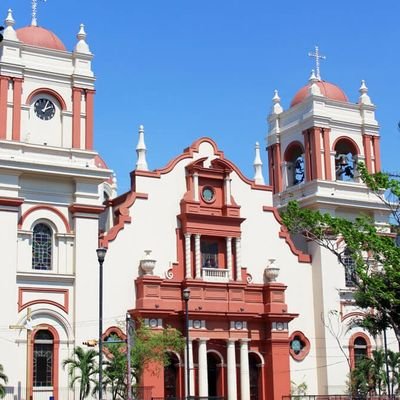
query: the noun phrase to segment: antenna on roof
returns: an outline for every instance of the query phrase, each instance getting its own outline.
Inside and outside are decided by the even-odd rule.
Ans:
[[[37,26],[37,12],[38,0],[31,0],[32,13],[31,26]],[[48,0],[41,0],[45,2]]]

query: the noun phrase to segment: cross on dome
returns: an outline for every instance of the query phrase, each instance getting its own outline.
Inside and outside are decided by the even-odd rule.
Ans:
[[[320,71],[320,59],[323,60],[327,59],[326,58],[326,56],[322,55],[319,54],[319,47],[317,46],[315,46],[315,52],[310,52],[309,51],[308,56],[313,57],[315,58],[316,68],[315,67],[316,78],[319,80],[321,80]]]
[[[31,26],[37,26],[37,12],[38,0],[31,0],[32,14]],[[48,0],[43,0],[41,1],[45,2]]]

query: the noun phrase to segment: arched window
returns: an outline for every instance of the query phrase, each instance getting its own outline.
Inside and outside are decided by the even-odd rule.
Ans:
[[[48,330],[39,330],[36,334],[34,338],[33,361],[33,387],[49,387],[53,386],[53,374],[54,352],[54,339],[52,333]]]
[[[371,356],[371,345],[368,336],[363,333],[359,332],[351,336],[349,343],[349,351],[351,366],[353,368],[357,366],[360,362],[362,360]]]
[[[291,186],[299,184],[305,181],[305,173],[304,150],[299,142],[295,142],[290,144],[286,150],[284,155],[284,159],[286,163],[286,172],[287,186]]]
[[[347,181],[353,181],[354,177],[357,158],[358,153],[355,144],[349,140],[345,139],[339,139],[335,146],[335,162],[336,180]]]
[[[33,229],[32,250],[32,268],[38,270],[51,270],[52,262],[52,231],[50,227],[46,224],[42,223],[37,223]]]

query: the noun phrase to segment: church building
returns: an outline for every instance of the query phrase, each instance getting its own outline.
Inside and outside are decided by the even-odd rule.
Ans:
[[[151,170],[147,164],[144,126],[139,127],[136,169],[130,173],[131,190],[118,196],[112,171],[93,147],[95,79],[84,26],[78,27],[77,43],[71,52],[53,32],[37,25],[35,12],[30,26],[17,28],[10,9],[5,21],[4,41],[0,44],[0,213],[2,252],[0,361],[9,379],[6,399],[76,399],[79,395],[71,389],[68,373],[61,362],[72,355],[73,348],[98,335],[98,292],[96,248],[105,247],[103,341],[114,335],[125,338],[123,324],[126,313],[158,332],[169,325],[185,333],[185,304],[189,315],[188,347],[182,354],[170,351],[170,364],[156,372],[147,367],[138,385],[147,389],[146,398],[218,397],[228,400],[279,400],[291,394],[291,386],[307,385],[307,394],[345,394],[348,375],[358,358],[383,345],[379,336],[374,338],[350,322],[363,311],[353,307],[354,267],[350,255],[345,271],[334,256],[314,244],[289,235],[282,223],[278,211],[294,198],[303,206],[348,218],[367,213],[384,229],[388,229],[388,212],[358,178],[355,163],[363,160],[370,172],[380,171],[379,128],[365,82],[361,83],[357,102],[351,102],[341,88],[321,79],[318,65],[306,84],[294,96],[288,109],[284,111],[277,90],[272,100],[265,145],[255,144],[254,178],[247,178],[210,136],[197,139],[164,166]],[[263,166],[261,152],[267,147],[268,165]],[[191,293],[187,304],[182,296],[185,289]],[[332,334],[332,325],[337,323],[338,337]],[[264,180],[268,168],[269,183]]]

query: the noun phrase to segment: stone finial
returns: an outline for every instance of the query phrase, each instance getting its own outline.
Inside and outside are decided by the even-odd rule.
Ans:
[[[91,52],[86,40],[87,35],[84,28],[84,24],[80,24],[80,29],[76,37],[77,37],[78,41],[75,47],[74,52],[82,53],[91,54]]]
[[[145,144],[144,135],[144,126],[140,124],[139,131],[139,136],[138,143],[136,147],[137,158],[136,169],[137,170],[148,171],[148,167],[146,159],[146,155],[147,149]]]
[[[311,73],[309,80],[310,85],[308,91],[310,96],[311,95],[317,95],[321,96],[322,94],[320,89],[318,85],[317,86],[317,82],[319,82],[319,80],[315,74],[314,70],[312,70]]]
[[[370,98],[367,93],[368,93],[368,88],[366,85],[364,80],[362,80],[361,83],[361,85],[359,89],[360,96],[359,99],[359,104],[373,105]]]
[[[258,142],[256,142],[255,147],[255,157],[253,165],[255,171],[254,180],[256,184],[264,185],[265,181],[262,172],[262,166],[263,164],[261,160],[260,153],[260,146]]]
[[[278,90],[274,90],[274,95],[272,99],[273,104],[272,109],[272,113],[275,114],[279,114],[283,112],[283,109],[280,103],[281,100],[278,93]]]
[[[4,38],[5,39],[10,40],[19,41],[15,30],[13,26],[15,25],[15,21],[12,14],[12,10],[8,8],[8,13],[6,18],[5,21],[5,26],[6,26],[3,34]]]

